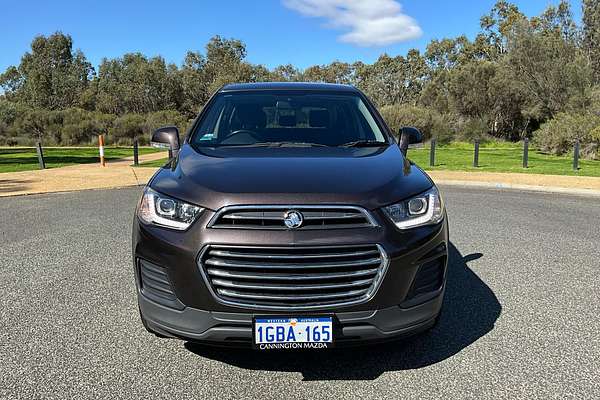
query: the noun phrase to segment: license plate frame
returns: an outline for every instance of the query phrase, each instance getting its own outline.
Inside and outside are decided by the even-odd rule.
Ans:
[[[320,314],[318,315],[302,315],[298,316],[282,315],[259,315],[253,316],[252,323],[252,345],[254,349],[261,350],[292,350],[315,349],[326,349],[334,347],[335,338],[338,333],[336,327],[336,321],[333,315]],[[313,321],[319,321],[316,323],[328,323],[330,335],[330,341],[298,341],[290,342],[286,341],[266,343],[257,343],[257,324],[265,324],[264,320],[282,320],[275,323],[278,325],[287,324],[291,324],[292,320],[296,320],[297,324],[304,324],[303,326],[314,326]]]

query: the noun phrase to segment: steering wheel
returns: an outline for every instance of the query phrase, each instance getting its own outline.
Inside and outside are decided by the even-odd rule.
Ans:
[[[261,138],[257,137],[257,133],[253,131],[246,129],[240,129],[232,132],[224,138],[221,142],[225,141],[234,136],[241,134],[246,134],[251,137],[257,141],[261,140],[259,139]]]

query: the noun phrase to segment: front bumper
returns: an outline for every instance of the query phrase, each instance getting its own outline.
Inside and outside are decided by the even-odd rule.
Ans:
[[[250,346],[252,338],[252,322],[254,314],[250,313],[236,313],[214,312],[187,307],[182,310],[174,310],[160,305],[141,295],[138,298],[141,313],[148,327],[161,335],[195,341],[225,345],[229,344],[233,345]],[[441,309],[443,298],[443,288],[434,298],[416,306],[406,309],[396,306],[378,310],[334,313],[334,345],[384,341],[409,336],[425,330],[432,326]]]
[[[205,228],[211,214],[204,215],[187,232],[178,232],[141,224],[135,217],[133,231],[133,251],[139,307],[142,317],[149,329],[165,336],[218,344],[231,344],[250,345],[252,337],[252,321],[254,316],[279,315],[289,316],[334,315],[334,339],[337,344],[377,341],[406,336],[425,330],[433,325],[441,310],[444,292],[447,260],[448,230],[446,218],[438,225],[419,228],[406,232],[399,231],[382,215],[374,213],[379,226],[374,228],[336,230],[334,235],[329,231],[294,232],[284,231],[254,231],[224,230]],[[383,248],[389,259],[387,271],[377,291],[372,298],[361,304],[307,311],[268,311],[227,304],[218,301],[207,286],[197,262],[203,248],[207,245],[232,244],[238,245],[261,246],[321,246],[377,244]],[[138,265],[139,259],[163,267],[166,281],[170,283],[173,299],[169,304],[143,294]],[[416,296],[411,294],[421,267],[433,258],[441,261],[444,277],[436,289]]]

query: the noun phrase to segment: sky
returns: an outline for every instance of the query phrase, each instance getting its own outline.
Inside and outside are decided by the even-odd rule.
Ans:
[[[19,0],[3,2],[3,16],[0,25],[0,73],[10,65],[17,65],[36,35],[48,35],[58,30],[73,36],[74,48],[80,48],[95,67],[103,57],[118,57],[128,52],[141,52],[149,56],[161,55],[169,62],[181,64],[187,50],[204,50],[205,43],[214,35],[241,39],[247,45],[248,61],[270,67],[290,63],[301,68],[338,60],[348,62],[360,61],[371,63],[383,52],[392,55],[405,54],[411,48],[424,50],[430,39],[466,35],[472,39],[479,31],[479,18],[493,7],[495,0],[174,0],[166,2],[154,0],[46,1]],[[514,0],[522,11],[529,16],[540,14],[549,4],[556,4],[559,0]],[[572,0],[574,15],[579,22],[581,16],[581,0]]]

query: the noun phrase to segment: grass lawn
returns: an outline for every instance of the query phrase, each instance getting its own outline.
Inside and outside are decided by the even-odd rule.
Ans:
[[[516,144],[492,143],[480,146],[478,168],[473,168],[474,144],[462,143],[456,143],[448,146],[436,146],[435,163],[434,167],[429,166],[430,150],[428,146],[423,148],[409,149],[408,157],[417,164],[427,170],[448,170],[523,173],[584,176],[600,176],[600,161],[594,160],[579,160],[579,171],[573,171],[573,159],[572,154],[568,156],[558,156],[542,153],[530,147],[528,169],[522,168],[522,161],[523,151],[522,144]]]
[[[74,164],[95,163],[99,162],[99,151],[97,147],[48,147],[43,149],[46,168],[56,168]],[[0,149],[0,173],[31,170],[39,169],[37,154],[35,148],[13,148],[5,147]],[[105,147],[105,160],[113,160],[133,156],[133,147]],[[161,150],[152,147],[139,147],[139,154],[152,153]]]
[[[542,153],[537,151],[530,146],[529,153],[529,166],[526,170],[522,166],[522,155],[523,151],[522,144],[493,142],[480,145],[479,168],[473,168],[474,145],[469,143],[454,143],[449,145],[436,147],[436,159],[434,168],[429,166],[429,160],[430,150],[428,146],[421,148],[410,148],[408,154],[410,159],[426,170],[447,170],[470,171],[499,172],[524,173],[584,176],[600,176],[600,161],[580,160],[578,172],[573,170],[573,155],[561,157]],[[161,167],[167,162],[167,158],[139,164],[143,167]]]
[[[168,162],[168,158],[165,158],[157,160],[143,162],[138,166],[142,167],[149,167],[158,168],[163,166]]]

